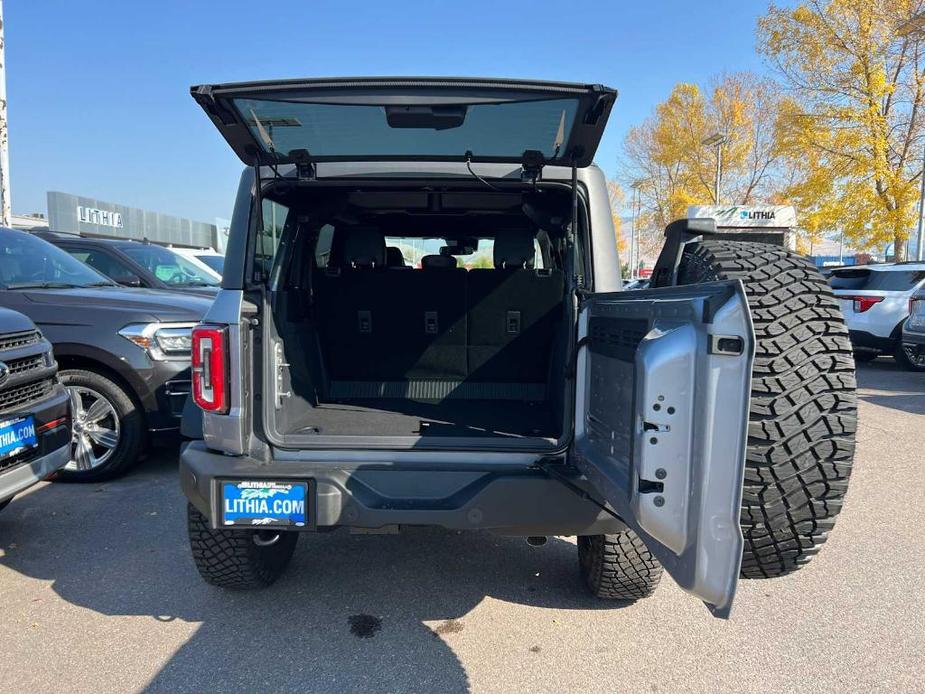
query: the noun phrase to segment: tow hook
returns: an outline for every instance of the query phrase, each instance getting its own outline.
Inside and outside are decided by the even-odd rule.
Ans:
[[[545,536],[528,536],[526,539],[527,544],[532,547],[540,547],[544,545],[548,542],[548,538]]]
[[[270,546],[278,542],[281,536],[280,532],[273,533],[266,531],[255,531],[252,537],[254,544],[261,547]]]

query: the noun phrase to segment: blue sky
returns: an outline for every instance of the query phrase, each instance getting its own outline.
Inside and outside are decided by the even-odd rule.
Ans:
[[[46,0],[8,0],[4,2],[13,208],[18,214],[45,210],[45,191],[60,190],[203,220],[229,216],[241,165],[188,94],[190,84],[305,76],[374,75],[448,75],[503,76],[604,83],[621,91],[596,160],[612,175],[626,129],[644,118],[678,81],[705,82],[718,73],[745,69],[767,71],[754,49],[756,19],[767,7],[757,0],[664,0],[588,3],[548,2],[350,2],[304,1],[153,2]]]

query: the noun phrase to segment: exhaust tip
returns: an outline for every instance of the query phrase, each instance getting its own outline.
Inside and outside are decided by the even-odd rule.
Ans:
[[[545,536],[530,536],[526,538],[527,544],[532,547],[540,547],[544,545],[548,542],[548,538]]]

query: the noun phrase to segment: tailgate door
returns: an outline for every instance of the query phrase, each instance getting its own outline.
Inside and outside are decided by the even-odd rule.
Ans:
[[[680,586],[700,598],[718,616],[727,616],[737,584],[743,546],[739,520],[743,481],[754,336],[747,301],[741,283],[737,280],[690,286],[592,295],[582,305],[579,316],[579,346],[577,370],[576,434],[572,461],[593,482],[603,498],[641,538]]]

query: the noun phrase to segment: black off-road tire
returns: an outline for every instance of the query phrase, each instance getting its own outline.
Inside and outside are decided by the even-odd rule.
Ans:
[[[121,476],[140,460],[142,456],[147,433],[143,414],[123,385],[108,374],[84,369],[67,369],[59,372],[59,379],[63,385],[89,388],[105,397],[113,407],[119,419],[120,428],[118,444],[110,457],[98,467],[87,470],[70,470],[62,468],[55,477],[55,481],[88,483],[104,481]]]
[[[188,503],[188,533],[193,558],[200,575],[209,584],[225,588],[244,590],[262,588],[270,585],[278,579],[289,563],[298,539],[298,532],[281,532],[277,541],[268,545],[259,545],[254,542],[255,531],[241,530],[210,529],[208,520],[192,505]]]
[[[635,532],[627,529],[621,533],[578,537],[578,551],[580,572],[584,581],[594,596],[603,599],[633,601],[650,596],[654,591],[661,577],[662,567]]]
[[[741,519],[745,545],[741,573],[743,578],[764,578],[788,575],[809,561],[820,549],[841,510],[847,489],[855,450],[856,416],[856,382],[852,348],[841,311],[826,281],[809,261],[780,247],[749,242],[707,241],[686,246],[679,271],[679,283],[687,285],[722,279],[741,279],[744,285],[756,334],[756,354],[752,379],[746,463]]]

